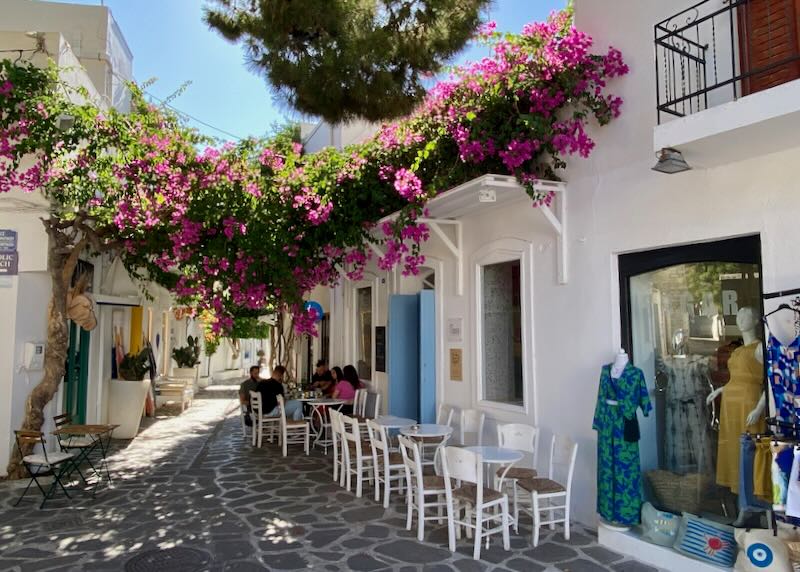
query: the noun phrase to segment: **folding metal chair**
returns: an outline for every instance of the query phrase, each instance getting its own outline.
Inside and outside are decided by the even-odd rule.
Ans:
[[[22,494],[14,505],[17,506],[25,496],[30,488],[31,484],[35,483],[44,497],[39,508],[43,508],[46,501],[54,497],[57,487],[61,488],[67,497],[71,498],[61,478],[74,466],[73,454],[65,451],[47,452],[45,438],[41,431],[15,431],[16,444],[24,465],[32,477]],[[29,445],[34,446],[41,445],[42,453],[24,454],[24,446]],[[54,480],[46,492],[39,479],[47,476],[53,476]]]
[[[90,457],[91,452],[97,446],[93,438],[86,436],[77,436],[69,435],[63,436],[57,432],[56,434],[60,449],[64,452],[73,452],[75,456],[73,464],[84,483],[88,484],[87,480],[80,468],[81,462],[85,460],[89,465],[96,475],[99,474]],[[72,424],[71,418],[69,414],[63,414],[53,417],[54,424],[57,430],[65,426]]]

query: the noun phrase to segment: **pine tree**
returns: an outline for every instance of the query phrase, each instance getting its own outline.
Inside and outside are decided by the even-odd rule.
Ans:
[[[244,43],[249,64],[259,73],[264,74],[279,98],[302,113],[321,117],[333,124],[357,118],[376,121],[410,113],[423,96],[426,77],[437,72],[469,41],[480,22],[480,12],[491,0],[211,0],[214,4],[205,10],[205,22],[229,40]]]

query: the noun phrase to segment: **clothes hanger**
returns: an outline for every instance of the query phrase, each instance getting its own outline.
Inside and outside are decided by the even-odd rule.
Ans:
[[[800,311],[796,308],[792,307],[785,303],[779,305],[776,309],[768,313],[763,316],[763,320],[772,315],[784,310],[789,310],[794,312],[800,316]]]

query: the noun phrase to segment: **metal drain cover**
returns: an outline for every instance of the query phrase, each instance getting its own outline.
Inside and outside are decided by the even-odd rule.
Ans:
[[[152,550],[140,553],[129,560],[125,566],[125,572],[197,572],[210,561],[210,556],[205,552],[190,548],[176,547],[162,550]]]

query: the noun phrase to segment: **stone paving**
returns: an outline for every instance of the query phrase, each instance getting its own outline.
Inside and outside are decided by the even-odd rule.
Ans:
[[[478,571],[657,572],[653,569],[598,546],[594,532],[575,525],[571,541],[565,541],[560,531],[545,531],[539,548],[530,545],[530,526],[522,523],[519,536],[512,534],[512,550],[506,553],[494,536],[490,548],[482,550],[482,561],[473,561],[471,542],[460,540],[456,553],[448,551],[446,527],[426,523],[426,541],[417,542],[414,531],[405,531],[405,500],[397,494],[388,510],[372,500],[371,488],[359,499],[333,482],[328,458],[316,451],[306,458],[299,447],[292,448],[285,460],[275,445],[265,443],[262,449],[253,448],[242,438],[235,402],[228,399],[199,399],[182,415],[155,423],[110,457],[113,485],[99,488],[96,499],[79,491],[73,503],[59,496],[40,511],[36,495],[30,494],[16,509],[13,504],[22,490],[7,484],[0,486],[0,569],[23,572],[80,570],[142,572],[160,571],[183,572],[203,571],[316,570],[467,572]]]

